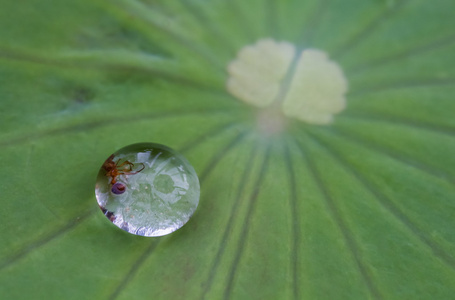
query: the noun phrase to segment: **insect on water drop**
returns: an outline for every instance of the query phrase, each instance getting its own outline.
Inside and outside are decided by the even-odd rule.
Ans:
[[[150,237],[166,235],[180,228],[190,219],[197,207],[199,201],[200,189],[199,181],[196,172],[189,162],[181,154],[166,146],[153,143],[139,143],[126,146],[109,155],[100,167],[95,184],[95,192],[98,205],[106,218],[116,226],[121,229],[132,234]]]
[[[106,176],[111,177],[112,177],[110,184],[114,185],[117,181],[117,177],[120,175],[133,175],[138,173],[142,171],[145,167],[145,166],[142,162],[142,168],[136,171],[131,171],[135,168],[134,167],[135,164],[127,160],[123,161],[125,162],[120,163],[121,159],[117,160],[117,162],[114,162],[113,159],[115,155],[113,153],[104,163],[102,167],[106,172]]]

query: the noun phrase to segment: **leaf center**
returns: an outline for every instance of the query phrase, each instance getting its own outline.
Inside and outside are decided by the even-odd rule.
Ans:
[[[232,95],[245,102],[259,108],[268,108],[276,106],[283,114],[274,114],[273,120],[265,122],[263,117],[271,115],[270,111],[260,113],[258,118],[259,126],[267,132],[271,130],[270,126],[276,126],[276,130],[281,129],[285,121],[279,119],[283,116],[297,119],[310,124],[325,125],[332,123],[334,115],[345,109],[346,105],[345,95],[348,89],[348,82],[340,66],[336,63],[330,60],[325,52],[315,49],[305,49],[296,55],[296,48],[293,44],[286,42],[277,42],[272,39],[263,39],[252,45],[246,46],[239,51],[236,59],[231,62],[228,66],[229,77],[227,83],[227,89]]]

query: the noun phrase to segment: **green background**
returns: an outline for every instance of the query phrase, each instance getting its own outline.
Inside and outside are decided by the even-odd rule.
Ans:
[[[454,0],[293,0],[273,1],[255,0],[165,1],[37,0],[15,1],[0,0],[0,225],[0,299],[451,299],[455,292],[455,167],[455,17]],[[350,84],[346,108],[330,126],[316,126],[290,120],[285,131],[273,136],[262,136],[257,129],[256,110],[225,92],[226,67],[240,49],[264,37],[293,43],[300,49],[315,48],[328,52],[331,59],[340,64]],[[202,187],[199,208],[188,224],[171,235],[160,238],[144,238],[128,234],[114,227],[98,209],[94,195],[94,182],[100,166],[112,152],[128,144],[146,141],[164,144],[182,152],[198,171]]]

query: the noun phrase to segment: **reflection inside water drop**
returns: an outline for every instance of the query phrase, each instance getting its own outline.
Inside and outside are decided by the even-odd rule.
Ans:
[[[196,209],[199,201],[200,188],[197,176],[193,168],[186,159],[175,151],[165,146],[151,143],[142,143],[128,146],[119,150],[109,157],[102,166],[98,174],[95,191],[98,204],[106,217],[118,227],[130,233],[145,236],[160,236],[168,234],[182,227],[189,219]]]

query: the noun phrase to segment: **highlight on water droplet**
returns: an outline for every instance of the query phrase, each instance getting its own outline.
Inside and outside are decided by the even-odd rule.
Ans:
[[[168,234],[180,228],[188,221],[195,211],[199,202],[200,190],[199,181],[194,169],[182,155],[163,145],[151,143],[141,143],[127,146],[119,150],[107,158],[101,167],[97,177],[95,191],[98,204],[105,216],[118,227],[132,234],[144,236],[160,236]]]

